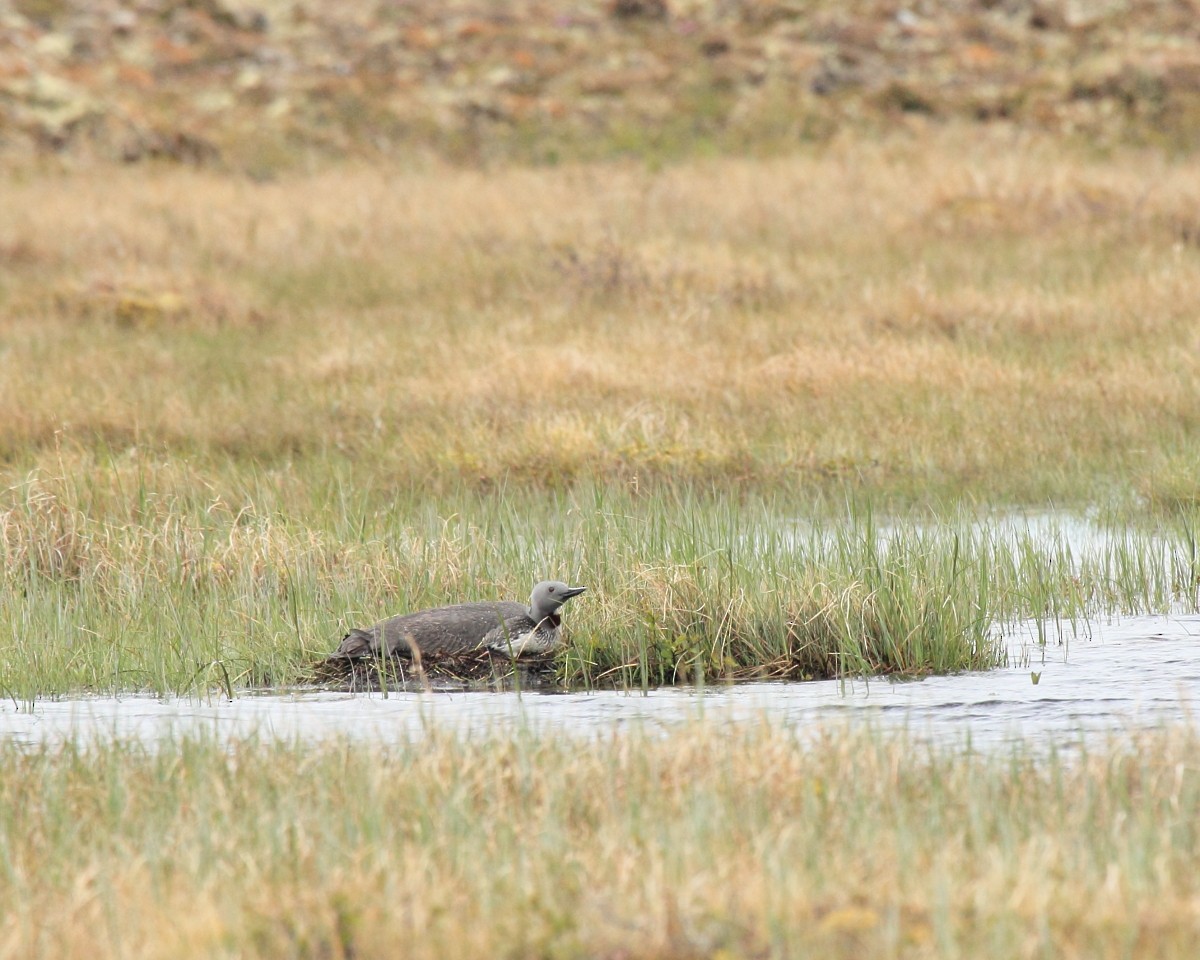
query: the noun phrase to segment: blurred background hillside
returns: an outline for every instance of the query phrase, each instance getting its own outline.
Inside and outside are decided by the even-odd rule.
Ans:
[[[770,153],[853,129],[960,121],[1028,126],[1105,144],[1138,143],[1187,152],[1200,139],[1200,4],[1194,0],[849,0],[605,0],[601,2],[308,0],[8,0],[0,4],[0,157],[11,163],[55,156],[136,162],[154,158],[239,169],[261,177],[311,159],[389,155],[473,163],[507,160],[539,162],[630,154],[660,157],[727,151]]]

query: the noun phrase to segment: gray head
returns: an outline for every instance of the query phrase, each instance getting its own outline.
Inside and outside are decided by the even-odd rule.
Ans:
[[[544,581],[537,584],[533,590],[531,598],[531,616],[534,621],[539,621],[546,617],[557,613],[566,601],[584,592],[587,588],[582,586],[572,587],[560,581]]]

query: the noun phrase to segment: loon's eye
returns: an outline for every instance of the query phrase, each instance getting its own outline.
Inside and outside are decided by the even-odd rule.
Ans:
[[[555,592],[555,587],[552,586],[548,588],[548,592],[553,593]]]

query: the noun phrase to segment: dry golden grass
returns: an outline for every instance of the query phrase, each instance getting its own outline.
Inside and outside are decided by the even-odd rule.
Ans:
[[[1036,958],[1190,958],[1200,931],[1200,892],[1195,869],[1200,803],[1195,737],[1180,732],[1155,734],[1068,758],[1038,756],[1023,748],[995,757],[918,747],[901,736],[837,730],[799,735],[765,723],[732,729],[695,723],[666,733],[632,733],[592,742],[542,739],[517,731],[470,744],[439,735],[410,747],[185,741],[154,751],[118,744],[23,749],[0,745],[6,774],[0,781],[0,950],[5,956],[174,957],[624,957]]]
[[[1165,497],[1194,498],[1195,486],[1178,481],[1197,460],[1200,269],[1200,184],[1195,162],[1133,152],[1088,157],[1040,139],[999,137],[974,130],[879,142],[848,141],[781,160],[704,160],[653,171],[633,164],[479,171],[336,168],[259,183],[191,169],[93,169],[5,181],[0,247],[4,348],[0,355],[0,450],[13,478],[67,461],[86,471],[95,450],[162,449],[213,463],[350,463],[364,484],[509,482],[558,485],[586,476],[640,482],[657,476],[788,487],[848,481],[884,494],[1091,500],[1122,490],[1156,494],[1155,476],[1169,476]]]

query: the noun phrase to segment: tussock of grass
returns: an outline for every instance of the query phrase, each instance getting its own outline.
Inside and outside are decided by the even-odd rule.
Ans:
[[[385,506],[374,504],[349,478],[255,474],[250,479],[206,475],[174,461],[158,464],[124,460],[103,470],[78,466],[57,478],[32,476],[0,500],[0,686],[11,696],[29,697],[82,689],[177,691],[298,679],[313,661],[332,650],[345,629],[394,613],[469,599],[525,598],[537,578],[560,575],[591,589],[566,612],[570,643],[557,665],[560,678],[573,686],[638,686],[757,677],[809,678],[895,672],[914,674],[988,668],[1004,656],[999,632],[1006,621],[1033,616],[1049,625],[1103,611],[1161,611],[1196,605],[1195,522],[1184,517],[1148,532],[1118,529],[1094,550],[1077,555],[1061,540],[1005,536],[950,509],[931,519],[913,515],[878,529],[868,509],[844,509],[801,522],[786,501],[665,490],[639,494],[607,487],[579,488],[571,495],[515,490],[481,499],[469,490],[431,500],[423,490],[399,494]]]
[[[1155,733],[1065,758],[1016,748],[1010,756],[978,756],[914,745],[902,736],[835,730],[800,735],[763,722],[731,729],[692,724],[665,735],[636,733],[587,743],[506,733],[471,743],[433,734],[414,746],[312,745],[186,739],[157,750],[111,742],[22,748],[0,743],[0,898],[0,941],[5,953],[116,957],[303,956],[354,957],[445,956],[660,957],[861,956],[1010,958],[1042,955],[1191,958],[1200,922],[1196,871],[1200,794],[1194,735]]]

